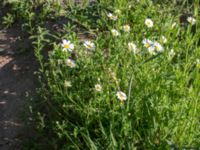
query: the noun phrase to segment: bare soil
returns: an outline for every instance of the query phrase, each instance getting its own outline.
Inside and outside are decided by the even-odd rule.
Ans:
[[[35,86],[35,81],[34,72],[36,68],[36,61],[35,63],[32,50],[28,48],[29,43],[27,39],[23,36],[21,31],[17,29],[11,29],[7,30],[0,30],[0,150],[21,150],[21,141],[28,136],[29,133],[31,133],[30,128],[25,127],[25,123],[22,118],[23,112],[28,100],[26,97],[27,92],[34,94]],[[21,53],[22,50],[27,50],[26,54],[25,52]]]

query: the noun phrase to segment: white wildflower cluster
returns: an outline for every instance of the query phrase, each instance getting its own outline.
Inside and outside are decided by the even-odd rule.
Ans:
[[[187,18],[187,20],[190,24],[194,25],[196,23],[196,19],[190,16],[190,17]]]
[[[163,47],[162,46],[159,42],[155,41],[154,42],[148,39],[144,39],[142,42],[145,48],[147,48],[150,54],[155,55],[156,53],[160,53],[164,51]]]
[[[161,36],[161,41],[163,44],[167,43],[167,38],[165,36]]]
[[[118,16],[111,13],[108,13],[107,16],[110,20],[116,21],[118,18]]]
[[[122,102],[126,101],[127,97],[127,96],[124,92],[120,91],[118,91],[116,95],[118,99]]]
[[[115,30],[117,29],[112,29],[111,32],[114,37],[116,37],[120,35],[119,31]]]
[[[145,24],[148,28],[152,28],[154,24],[152,20],[148,18],[145,20]]]
[[[172,29],[176,27],[177,25],[177,23],[175,22],[171,25]]]
[[[66,65],[71,68],[75,68],[76,65],[74,60],[73,60],[69,58],[66,60]]]
[[[134,42],[129,42],[128,45],[128,49],[129,51],[135,53],[133,54],[137,54],[139,51],[139,50]]]
[[[155,55],[164,51],[164,49],[162,45],[166,44],[168,41],[166,37],[165,36],[161,36],[158,43],[158,41],[153,41],[149,39],[145,38],[142,42],[143,45],[148,51],[151,55]],[[111,35],[116,38],[124,34],[126,34],[130,33],[132,28],[131,27],[129,24],[123,24],[119,29],[115,28],[111,29]],[[63,40],[61,46],[62,46],[62,50],[65,51],[71,52],[73,51],[75,46],[74,45],[71,41],[67,40]],[[130,41],[125,44],[127,44],[126,49],[135,54],[138,54],[140,51],[134,41]],[[124,102],[127,100],[127,96],[125,92],[118,90],[116,93],[116,97],[120,102]],[[89,40],[87,40],[83,43],[83,47],[87,50],[95,50],[95,43]],[[121,13],[121,11],[119,10],[117,10],[113,13],[108,13],[107,16],[110,20],[116,21]],[[98,82],[95,84],[93,86],[94,91],[100,93],[104,90],[102,84],[98,83],[101,81],[99,79]],[[74,60],[70,58],[69,58],[67,59],[66,60],[66,65],[70,68],[75,68],[76,66],[76,64]],[[144,22],[147,28],[153,28],[154,24],[154,23],[150,18],[146,18]],[[118,89],[120,89],[116,75],[115,75],[111,73],[112,78],[115,82],[118,88]],[[176,54],[173,49],[170,50],[168,54],[170,58],[173,58],[175,55]],[[196,20],[195,19],[190,17],[190,18],[187,19],[189,23],[194,24],[195,24]],[[71,82],[67,81],[65,83],[66,87],[70,87],[71,86]],[[173,22],[172,27],[173,29],[176,25],[176,23],[174,23]],[[198,59],[197,64],[200,64]],[[121,30],[121,34],[120,32]]]
[[[95,48],[95,44],[92,42],[87,40],[87,41],[84,42],[85,49],[86,48],[89,50],[94,50]]]
[[[62,41],[62,45],[61,43],[62,49],[62,51],[67,52],[65,51],[71,52],[73,51],[75,46],[73,45],[75,44],[71,43],[71,41],[65,39],[63,40]],[[83,43],[85,44],[83,44],[86,49],[90,50],[94,50],[95,48],[95,44],[92,42],[88,40]],[[66,58],[66,65],[71,68],[75,68],[76,67],[76,63],[75,62],[73,59],[68,58],[67,60]]]
[[[102,86],[100,84],[96,84],[95,86],[95,90],[98,92],[101,92],[102,90]]]
[[[126,32],[130,32],[131,29],[129,25],[128,24],[123,26],[122,27],[123,31]]]
[[[62,42],[62,44],[61,44],[63,48],[63,51],[69,51],[69,52],[73,51],[74,47],[74,44],[71,43],[71,41],[67,40],[64,39]]]
[[[174,57],[176,53],[175,53],[174,49],[171,49],[169,53],[169,57],[172,58]]]
[[[124,24],[121,28],[124,32],[129,33],[131,31],[131,27],[127,24],[125,26]],[[113,37],[117,37],[121,35],[119,31],[115,29],[111,29],[111,33]]]

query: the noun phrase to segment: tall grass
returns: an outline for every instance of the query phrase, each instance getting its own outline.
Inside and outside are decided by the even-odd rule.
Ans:
[[[200,54],[199,39],[200,35],[199,22],[199,1],[195,0],[191,5],[187,5],[185,0],[182,6],[174,3],[169,4],[148,0],[133,1],[123,0],[115,0],[111,1],[103,0],[99,0],[98,2],[83,6],[70,3],[64,7],[59,7],[64,13],[60,14],[66,19],[70,19],[69,24],[63,26],[62,32],[54,34],[39,27],[38,32],[34,37],[33,35],[36,56],[40,64],[40,69],[38,73],[40,84],[38,91],[39,98],[34,109],[39,115],[36,122],[41,133],[40,137],[49,137],[45,144],[52,149],[89,149],[94,150],[98,149],[102,150],[107,149],[125,149],[129,150],[138,149],[175,149],[194,148],[198,149],[200,146],[200,120],[199,116],[200,108],[199,97],[200,81]],[[70,41],[74,48],[70,45],[65,45],[64,39]],[[153,25],[145,23],[148,18],[152,21]],[[48,58],[43,54],[48,47]],[[189,16],[197,21],[188,21]],[[92,44],[88,46],[86,40],[91,41]],[[182,15],[187,19],[179,20]],[[42,149],[40,144],[37,149]],[[187,9],[187,13],[181,13]],[[36,29],[32,23],[32,28]],[[83,32],[84,37],[80,36]]]

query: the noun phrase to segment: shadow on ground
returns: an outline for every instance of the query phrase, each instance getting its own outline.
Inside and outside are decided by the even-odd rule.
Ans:
[[[28,92],[34,95],[35,87],[35,81],[34,72],[37,67],[34,57],[32,48],[30,50],[29,42],[26,38],[26,36],[22,35],[20,30],[16,29],[9,29],[11,30],[0,31],[0,150],[20,150],[20,144],[23,138],[30,137],[31,129],[24,125],[27,124],[22,121],[22,116],[21,118],[22,113],[27,105],[27,101],[26,94]],[[26,48],[27,52],[20,54],[22,46],[25,50]]]

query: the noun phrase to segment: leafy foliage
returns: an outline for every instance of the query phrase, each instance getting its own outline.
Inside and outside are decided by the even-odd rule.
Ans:
[[[200,57],[199,36],[199,0],[195,0],[189,8],[184,20],[179,19],[181,8],[187,4],[179,5],[172,2],[169,6],[158,1],[144,0],[137,1],[119,0],[108,1],[100,0],[89,5],[78,5],[71,3],[57,3],[56,8],[60,13],[55,12],[53,3],[43,3],[39,13],[34,9],[38,10],[39,2],[34,5],[25,5],[30,2],[18,2],[14,10],[18,17],[22,17],[31,34],[35,48],[35,55],[40,65],[38,73],[40,85],[38,89],[38,99],[35,103],[34,111],[36,116],[35,120],[41,137],[50,136],[49,140],[45,141],[50,149],[89,149],[93,150],[100,149],[142,149],[199,148],[200,134],[199,117],[200,105],[199,101]],[[44,22],[50,19],[61,21],[66,20],[65,25],[61,26],[59,32],[52,32],[45,29]],[[37,22],[41,27],[36,28],[33,22]],[[22,12],[19,8],[25,8]]]

